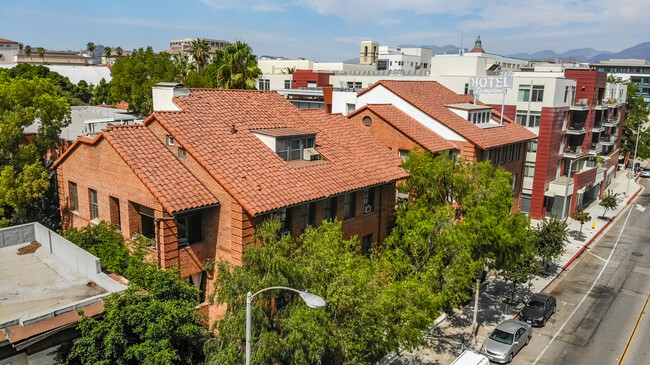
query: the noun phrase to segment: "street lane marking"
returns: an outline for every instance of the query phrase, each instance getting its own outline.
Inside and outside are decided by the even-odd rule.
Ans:
[[[636,209],[642,212],[644,212],[646,208],[641,205],[637,203],[636,205]]]
[[[589,254],[599,259],[604,262],[605,262],[607,261],[603,258],[597,255],[592,253],[591,251],[587,251],[588,253]]]
[[[619,360],[616,365],[622,364],[636,333],[642,318],[645,313],[648,303],[650,299],[650,291],[641,310],[638,316],[632,331],[627,341],[623,351]]]
[[[531,365],[536,365],[550,346],[561,332],[589,295],[602,275],[604,271],[607,267],[610,260],[619,242],[627,224],[630,215],[633,210],[630,208],[614,245],[612,248],[608,257],[596,278],[589,289],[581,300],[561,326],[556,332],[549,342]]]

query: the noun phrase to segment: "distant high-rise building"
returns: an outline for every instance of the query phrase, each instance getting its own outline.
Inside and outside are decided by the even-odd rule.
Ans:
[[[174,40],[170,41],[170,49],[166,51],[169,53],[181,53],[190,54],[192,50],[192,43],[196,38],[187,38],[180,40]],[[228,43],[228,42],[224,40],[220,40],[204,38],[197,38],[207,42],[210,48],[210,52],[215,52],[217,49],[225,47]]]

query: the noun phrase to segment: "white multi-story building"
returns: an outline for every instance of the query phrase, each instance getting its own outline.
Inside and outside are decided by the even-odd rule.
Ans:
[[[15,65],[17,62],[17,58],[19,51],[18,42],[13,41],[6,39],[0,38],[0,65]]]
[[[377,64],[377,70],[402,71],[406,71],[427,70],[430,66],[433,55],[433,50],[426,48],[406,48],[387,46],[380,46]]]

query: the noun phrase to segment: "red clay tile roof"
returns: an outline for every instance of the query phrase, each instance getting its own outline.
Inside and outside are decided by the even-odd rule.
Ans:
[[[514,122],[508,118],[504,118],[503,126],[488,128],[482,128],[475,125],[448,109],[444,104],[468,103],[473,101],[473,97],[465,94],[457,94],[439,83],[434,81],[392,81],[380,81],[360,92],[359,96],[380,85],[386,88],[406,101],[459,134],[482,149],[486,149],[514,143],[526,141],[537,138],[537,136],[522,126]],[[494,109],[492,114],[499,115]]]
[[[167,212],[174,214],[185,210],[218,204],[218,201],[208,190],[174,155],[148,128],[142,125],[131,125],[127,126],[116,126],[105,129],[102,134],[156,198]]]
[[[9,39],[0,38],[0,43],[9,43],[16,44],[19,42],[8,40]]]
[[[370,110],[392,125],[398,130],[424,148],[434,153],[440,151],[458,149],[457,146],[453,144],[396,107],[390,104],[369,104],[347,116],[349,118],[364,110]]]
[[[274,92],[237,90],[191,89],[189,97],[177,97],[173,99],[183,111],[175,112],[155,112],[152,118],[158,121],[242,206],[252,216],[301,203],[405,178],[407,174],[399,167],[401,160],[369,136],[363,135],[343,115],[331,115],[319,110],[300,111],[282,96]],[[329,163],[314,163],[307,167],[290,165],[253,134],[252,129],[291,128],[302,131],[316,133],[316,148]],[[235,125],[236,133],[231,133],[231,125]]]

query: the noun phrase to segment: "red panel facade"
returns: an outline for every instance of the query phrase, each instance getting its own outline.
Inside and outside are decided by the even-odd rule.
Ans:
[[[329,82],[329,78],[333,73],[320,72],[316,72],[309,70],[295,70],[292,75],[292,88],[297,89],[301,87],[309,87],[309,82],[316,83],[316,87],[327,87],[331,86]]]

